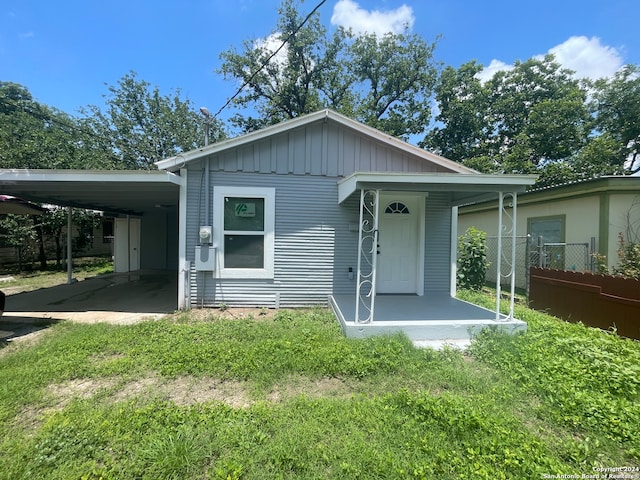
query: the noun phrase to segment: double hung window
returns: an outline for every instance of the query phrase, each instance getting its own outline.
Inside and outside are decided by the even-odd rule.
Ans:
[[[273,278],[274,252],[275,188],[214,187],[214,237],[220,253],[220,277],[225,278]]]

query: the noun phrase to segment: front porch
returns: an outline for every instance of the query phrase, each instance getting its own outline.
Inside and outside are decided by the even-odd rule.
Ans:
[[[357,338],[403,332],[418,346],[433,347],[437,348],[445,344],[464,348],[483,328],[496,328],[509,333],[525,332],[528,326],[525,322],[500,314],[497,320],[495,312],[449,296],[445,294],[420,296],[414,295],[375,295],[375,313],[373,321],[365,323],[355,321],[355,297],[351,295],[332,295],[329,299],[329,303],[341,326],[345,336]]]

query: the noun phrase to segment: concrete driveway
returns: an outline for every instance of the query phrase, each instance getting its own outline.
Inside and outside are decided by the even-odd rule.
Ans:
[[[23,329],[43,326],[63,320],[68,320],[87,323],[107,322],[118,324],[131,324],[147,318],[156,318],[175,311],[177,307],[177,273],[173,271],[139,271],[127,273],[103,275],[75,283],[7,296],[4,315],[0,320],[0,338],[10,339]]]

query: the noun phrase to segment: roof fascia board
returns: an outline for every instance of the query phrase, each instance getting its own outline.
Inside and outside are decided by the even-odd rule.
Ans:
[[[183,153],[173,157],[155,162],[156,166],[162,170],[176,170],[190,162],[228,149],[238,147],[253,142],[259,141],[268,137],[277,135],[289,130],[295,128],[319,121],[327,116],[328,110],[324,110],[293,119],[230,139],[221,141],[199,149]]]
[[[71,170],[54,170],[0,169],[0,184],[4,182],[41,182],[45,181],[54,182],[117,182],[140,183],[172,183],[180,186],[184,181],[181,177],[173,173],[164,171],[111,171],[107,170],[101,171]]]
[[[534,183],[538,176],[531,175],[497,175],[475,174],[433,174],[427,173],[419,174],[389,173],[354,173],[338,182],[338,203],[341,203],[354,193],[357,189],[364,188],[387,190],[397,189],[402,190],[429,191],[456,191],[486,193],[503,191],[504,192],[521,192]]]

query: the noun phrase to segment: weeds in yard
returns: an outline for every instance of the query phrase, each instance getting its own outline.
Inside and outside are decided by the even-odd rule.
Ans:
[[[192,321],[185,315],[127,326],[57,324],[36,344],[23,347],[11,345],[0,361],[0,478],[159,479],[182,478],[235,479],[280,478],[382,478],[446,479],[473,478],[541,478],[546,474],[591,473],[593,466],[640,465],[637,443],[638,385],[624,380],[638,364],[638,346],[599,332],[587,332],[529,312],[529,334],[509,338],[492,331],[477,338],[469,356],[454,350],[415,349],[403,335],[356,340],[344,338],[332,316],[326,310],[280,311],[272,319]],[[235,394],[247,400],[236,404],[219,393]],[[171,388],[186,390],[180,402]]]
[[[592,439],[592,443],[607,439],[619,442],[626,453],[640,459],[640,342],[622,338],[611,332],[606,332],[579,324],[567,323],[545,314],[522,307],[516,307],[515,317],[528,322],[528,334],[512,336],[493,331],[485,331],[476,339],[470,351],[473,356],[509,375],[522,390],[535,394],[541,401],[537,414],[573,429],[585,438]],[[474,301],[484,300],[474,294],[469,294]]]

